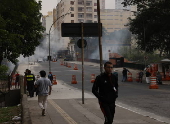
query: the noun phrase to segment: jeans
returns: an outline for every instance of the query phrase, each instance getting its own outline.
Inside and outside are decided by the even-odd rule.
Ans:
[[[127,79],[127,75],[123,75],[123,77],[122,81],[125,82]]]

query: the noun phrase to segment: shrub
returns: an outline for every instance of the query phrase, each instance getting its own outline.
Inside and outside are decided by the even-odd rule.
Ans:
[[[2,80],[7,79],[7,75],[8,67],[4,65],[0,65],[0,80]]]

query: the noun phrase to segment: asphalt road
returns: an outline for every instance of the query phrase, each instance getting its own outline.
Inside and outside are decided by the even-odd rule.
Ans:
[[[166,85],[159,86],[159,89],[149,89],[149,84],[132,82],[121,82],[122,75],[119,71],[119,96],[116,103],[121,106],[125,107],[131,110],[144,115],[148,115],[148,116],[157,118],[170,119],[170,86]],[[62,80],[63,82],[75,87],[79,89],[82,89],[82,77],[81,64],[77,63],[78,70],[74,70],[73,67],[73,63],[71,64],[71,68],[65,67],[67,66],[60,65],[60,62],[51,62],[51,70],[54,76],[55,74],[57,79],[58,80]],[[88,65],[84,64],[84,89],[87,91],[91,92],[92,85],[94,85],[90,82],[91,80],[91,74],[96,74],[97,76],[100,72],[100,67],[95,64]],[[38,64],[38,66],[30,66],[31,71],[35,74],[37,74],[41,70],[45,70],[47,73],[49,69],[48,62],[43,62]],[[76,78],[78,83],[76,84],[71,84],[72,79],[72,75],[76,75]]]

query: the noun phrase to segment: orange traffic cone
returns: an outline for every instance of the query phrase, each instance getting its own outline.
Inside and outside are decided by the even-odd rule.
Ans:
[[[158,86],[156,82],[156,76],[152,74],[150,78],[150,84],[149,89],[158,89]]]
[[[133,82],[132,75],[131,71],[130,73],[129,71],[128,75],[127,79],[128,77],[127,81],[129,82]]]
[[[94,83],[95,79],[95,74],[91,74],[91,83]]]
[[[78,70],[76,63],[74,66],[74,70]]]
[[[76,75],[72,75],[72,82],[70,83],[74,84],[77,84],[76,77]]]
[[[53,79],[52,83],[53,85],[57,85],[56,76],[57,75],[53,75]]]
[[[67,66],[69,68],[71,68],[71,66],[69,62]]]

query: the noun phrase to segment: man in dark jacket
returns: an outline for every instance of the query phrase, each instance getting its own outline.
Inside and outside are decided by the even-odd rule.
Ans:
[[[128,72],[130,71],[125,68],[123,68],[122,75],[123,73],[123,77],[122,82],[125,82],[127,79],[127,72]]]
[[[28,74],[26,75],[27,89],[29,93],[30,98],[31,97],[34,97],[34,87],[35,77],[32,73],[31,75],[31,71],[29,70],[28,69]]]
[[[111,62],[106,62],[104,65],[105,72],[97,76],[93,85],[92,89],[92,93],[98,98],[100,107],[104,115],[105,119],[105,120],[104,124],[112,124],[115,112],[115,103],[116,99],[118,96],[118,78],[116,76],[112,74],[113,66]]]
[[[48,78],[51,82],[52,84],[53,82],[53,77],[52,72],[49,72]]]

